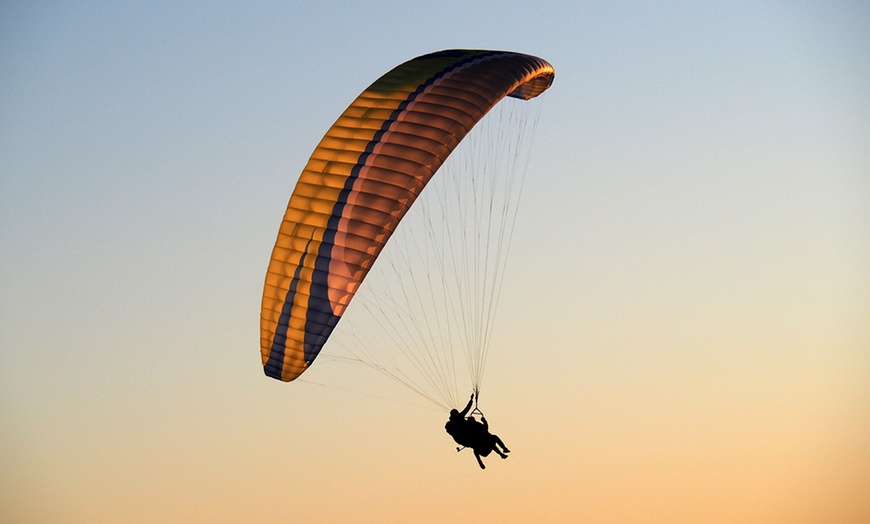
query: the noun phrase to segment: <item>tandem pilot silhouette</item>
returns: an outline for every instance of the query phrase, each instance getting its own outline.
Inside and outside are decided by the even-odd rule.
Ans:
[[[481,412],[481,420],[477,421],[473,416],[467,416],[475,400],[475,395],[473,392],[464,410],[452,409],[445,427],[446,432],[451,435],[455,442],[461,446],[457,451],[461,451],[465,447],[472,449],[481,469],[486,469],[481,457],[487,457],[493,451],[502,458],[506,459],[510,451],[498,436],[490,433],[488,427],[488,422]]]

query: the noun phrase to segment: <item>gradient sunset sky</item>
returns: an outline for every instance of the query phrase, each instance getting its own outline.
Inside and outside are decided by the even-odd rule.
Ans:
[[[372,2],[2,2],[0,18],[0,521],[13,523],[256,522],[870,523],[870,7],[864,2],[525,2]],[[459,454],[442,428],[447,414],[395,391],[379,375],[312,367],[310,382],[281,383],[263,376],[259,351],[259,311],[264,273],[286,201],[313,148],[348,103],[378,76],[409,58],[447,48],[507,49],[540,56],[555,65],[556,83],[538,101],[543,104],[486,377],[486,416],[514,453],[506,462],[491,456],[482,472],[468,451]]]

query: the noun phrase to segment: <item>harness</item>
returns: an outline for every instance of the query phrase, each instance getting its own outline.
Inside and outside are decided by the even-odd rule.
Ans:
[[[465,418],[467,419],[470,418],[474,419],[474,415],[479,415],[481,419],[485,417],[483,411],[479,409],[478,403],[479,391],[475,389],[474,394],[474,401],[473,408],[468,414]],[[460,452],[469,446],[457,446],[455,451]]]

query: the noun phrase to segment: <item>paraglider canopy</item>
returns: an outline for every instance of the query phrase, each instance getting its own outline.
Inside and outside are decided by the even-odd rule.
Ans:
[[[540,58],[513,52],[474,50],[448,50],[417,57],[392,69],[361,93],[330,128],[312,154],[293,191],[276,240],[266,276],[261,309],[261,353],[265,374],[289,382],[305,371],[317,357],[392,233],[439,167],[471,129],[497,103],[507,96],[523,99],[534,98],[550,86],[555,75],[552,66]]]

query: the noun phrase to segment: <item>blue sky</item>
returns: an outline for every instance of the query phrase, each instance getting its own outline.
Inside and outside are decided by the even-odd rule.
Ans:
[[[869,515],[870,427],[870,210],[870,10],[860,2],[631,3],[627,2],[465,2],[281,3],[59,2],[0,6],[0,418],[0,520],[56,522],[302,520],[439,521],[462,514],[480,521],[584,518],[594,522],[863,521]],[[545,57],[558,71],[554,87],[539,99],[543,106],[486,382],[489,420],[515,453],[480,473],[469,456],[455,453],[436,410],[367,395],[383,391],[378,377],[360,379],[347,390],[304,383],[282,384],[263,377],[258,352],[258,316],[263,277],[280,218],[299,172],[324,131],[363,88],[397,63],[427,52],[454,47],[509,49]],[[342,381],[326,370],[319,381]]]

